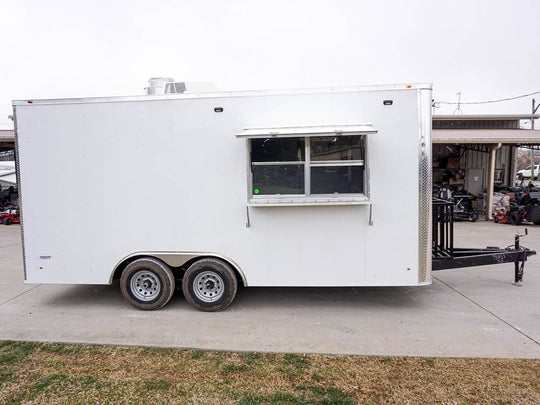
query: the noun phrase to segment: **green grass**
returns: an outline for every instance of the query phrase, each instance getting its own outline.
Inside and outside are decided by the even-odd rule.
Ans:
[[[261,395],[257,396],[249,395],[241,399],[240,405],[277,405],[284,404],[307,405],[354,405],[356,402],[353,396],[335,388],[329,388],[327,389],[315,386],[299,386],[290,391],[280,391],[267,395]]]
[[[223,367],[223,371],[231,373],[244,372],[248,370],[248,366],[244,364],[239,365],[233,364],[227,364]]]
[[[456,403],[463,404],[486,403],[540,403],[540,360],[468,359],[344,356],[261,353],[239,353],[191,350],[155,349],[137,347],[85,346],[16,342],[0,342],[0,404],[118,404],[220,404],[265,405],[281,404],[346,405],[358,403],[416,403]]]
[[[190,350],[188,353],[192,359],[199,359],[203,357],[205,352],[201,350]]]
[[[282,361],[282,366],[280,367],[280,371],[290,377],[295,378],[299,377],[303,375],[308,364],[307,362],[307,358],[304,356],[296,354],[285,354]]]
[[[258,353],[253,352],[250,352],[246,353],[242,353],[240,356],[245,363],[245,364],[250,365],[256,364],[259,359],[260,361],[261,355]]]
[[[426,358],[425,360],[425,364],[429,366],[434,366],[435,364],[435,360],[431,358]]]
[[[2,341],[4,342],[0,342],[0,365],[9,364],[15,364],[23,360],[33,352],[38,345],[34,343],[18,342]]]
[[[53,375],[38,376],[33,388],[37,391],[42,391],[47,388],[58,386],[70,381],[70,376],[63,374],[56,375],[58,374],[51,374]]]
[[[151,390],[166,390],[170,388],[171,386],[171,382],[162,379],[158,379],[152,378],[151,379],[144,381],[144,385],[146,389],[146,390],[150,391]]]

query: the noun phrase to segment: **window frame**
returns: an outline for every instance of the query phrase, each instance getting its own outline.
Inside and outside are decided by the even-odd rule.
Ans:
[[[290,127],[294,130],[279,132],[279,128],[269,129],[244,130],[242,134],[236,136],[246,139],[247,175],[248,179],[247,192],[249,206],[286,206],[309,205],[358,205],[371,204],[369,182],[369,139],[368,134],[378,132],[369,125],[363,124],[358,131],[359,126],[355,125],[352,131],[343,130],[344,126],[319,127],[315,128],[324,130],[312,131],[308,130],[314,127],[308,127],[303,131],[299,131],[299,127]],[[304,169],[304,194],[268,194],[260,195],[254,194],[253,183],[253,166],[271,166],[274,165],[302,165]],[[311,194],[311,170],[315,167],[363,167],[363,193],[341,193]],[[252,138],[276,138],[278,137],[289,138],[304,138],[304,161],[262,162],[251,162]],[[328,137],[331,136],[361,136],[364,155],[363,159],[349,160],[343,160],[311,161],[311,138]]]

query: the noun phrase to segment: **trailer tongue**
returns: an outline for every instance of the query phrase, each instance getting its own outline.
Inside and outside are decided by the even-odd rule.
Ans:
[[[523,279],[524,265],[529,256],[536,255],[536,251],[532,250],[520,245],[520,236],[525,236],[516,233],[513,245],[503,249],[491,247],[482,249],[466,248],[454,248],[454,241],[453,212],[453,203],[449,201],[438,199],[433,200],[432,238],[433,242],[432,257],[432,271],[506,263],[515,262],[515,268],[514,285],[521,285]]]

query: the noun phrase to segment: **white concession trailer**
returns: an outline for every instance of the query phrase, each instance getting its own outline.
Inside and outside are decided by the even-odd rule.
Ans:
[[[410,286],[431,284],[431,85],[414,84],[283,91],[193,93],[101,98],[14,101],[18,173],[20,182],[25,278],[27,283],[108,284],[118,278],[124,298],[140,309],[156,309],[168,303],[179,281],[187,300],[201,310],[214,311],[229,306],[239,286]]]

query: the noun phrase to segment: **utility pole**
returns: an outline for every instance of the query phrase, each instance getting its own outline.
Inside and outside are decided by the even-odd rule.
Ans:
[[[462,110],[461,109],[461,92],[459,92],[456,94],[458,97],[458,101],[456,109],[454,110],[454,114],[463,114]]]
[[[532,115],[536,114],[536,112],[540,106],[540,104],[538,105],[536,105],[536,102],[534,98],[532,100]],[[533,129],[534,131],[535,121],[534,117],[531,117],[531,129]]]

